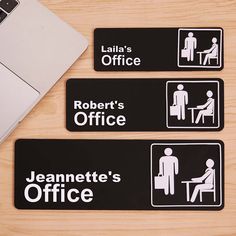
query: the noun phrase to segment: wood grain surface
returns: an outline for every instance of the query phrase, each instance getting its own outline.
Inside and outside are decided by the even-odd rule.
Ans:
[[[141,236],[164,236],[236,236],[236,120],[236,10],[236,0],[226,0],[136,0],[42,0],[41,2],[63,19],[85,35],[89,40],[89,48],[47,95],[33,110],[4,143],[0,145],[0,236],[25,235],[45,235],[112,236],[130,235]],[[20,138],[54,138],[95,139],[220,139],[225,142],[225,209],[219,212],[199,211],[58,211],[32,211],[18,210],[14,208],[13,200],[14,194],[13,190],[14,164],[14,141]],[[203,78],[213,78],[218,77],[225,80],[225,129],[220,132],[183,132],[115,133],[69,133],[65,127],[65,85],[67,78],[78,78],[177,78],[181,77],[188,78],[196,77]],[[209,27],[214,26],[224,28],[225,44],[225,68],[219,72],[95,72],[93,68],[93,30],[97,27]]]

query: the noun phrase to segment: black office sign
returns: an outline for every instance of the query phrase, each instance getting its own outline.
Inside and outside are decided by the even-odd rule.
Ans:
[[[224,144],[220,141],[201,141],[197,140],[187,141],[125,140],[18,140],[15,146],[15,206],[19,209],[70,209],[93,210],[160,210],[164,209],[218,210],[222,209],[224,205]]]
[[[67,129],[71,131],[187,131],[191,130],[212,131],[221,130],[224,125],[224,96],[223,81],[219,79],[72,79],[67,82],[67,102],[66,100],[67,112],[66,119]]]
[[[224,62],[223,59],[223,28],[97,28],[94,32],[94,67],[96,71],[172,71],[195,70],[219,70],[223,69]]]

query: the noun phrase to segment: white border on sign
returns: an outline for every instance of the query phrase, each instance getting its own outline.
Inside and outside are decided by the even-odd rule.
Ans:
[[[165,207],[165,208],[172,207],[193,207],[191,208],[198,207],[218,207],[222,206],[222,167],[222,148],[220,143],[153,143],[152,145],[151,143],[150,152],[151,152],[150,156],[151,160],[150,161],[151,183],[151,203],[152,207],[160,208]],[[152,150],[153,146],[169,146],[171,145],[173,146],[178,145],[209,145],[207,146],[215,145],[219,146],[220,152],[220,204],[218,205],[179,205],[155,205],[153,202],[153,183],[152,164]]]
[[[177,59],[177,66],[181,68],[221,68],[222,64],[222,29],[211,29],[193,28],[181,28],[179,29],[178,30],[178,42]],[[213,66],[195,65],[180,65],[179,61],[180,45],[180,31],[219,31],[220,33],[220,47],[219,52],[220,50],[219,58],[219,62],[220,62],[218,66]]]
[[[204,80],[199,81],[197,80],[185,80],[181,81],[177,80],[172,80],[174,81],[167,81],[166,84],[166,124],[167,128],[174,128],[178,129],[180,128],[187,129],[191,128],[192,129],[212,129],[219,128],[220,126],[220,90],[219,81],[215,80],[208,81],[206,80],[202,81]],[[168,120],[169,113],[168,98],[168,84],[170,83],[216,83],[218,88],[217,87],[218,97],[218,119],[217,126],[170,126]]]

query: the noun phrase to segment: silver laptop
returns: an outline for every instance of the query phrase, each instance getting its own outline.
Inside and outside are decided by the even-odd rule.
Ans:
[[[2,142],[16,126],[57,81],[61,77],[86,49],[88,45],[87,41],[83,36],[61,20],[36,0],[0,0],[0,142]]]

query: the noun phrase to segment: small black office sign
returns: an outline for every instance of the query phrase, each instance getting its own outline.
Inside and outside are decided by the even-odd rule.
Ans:
[[[184,131],[191,130],[212,131],[221,130],[224,125],[224,96],[223,81],[219,79],[114,79],[72,79],[67,82],[67,122],[67,129],[71,131]]]
[[[184,141],[128,140],[17,140],[15,147],[15,206],[19,209],[69,209],[92,210],[158,210],[167,209],[218,210],[222,209],[224,205],[224,144],[220,141]]]
[[[219,28],[97,28],[94,32],[94,68],[98,71],[162,71],[197,70],[219,70],[223,69],[223,29]]]

